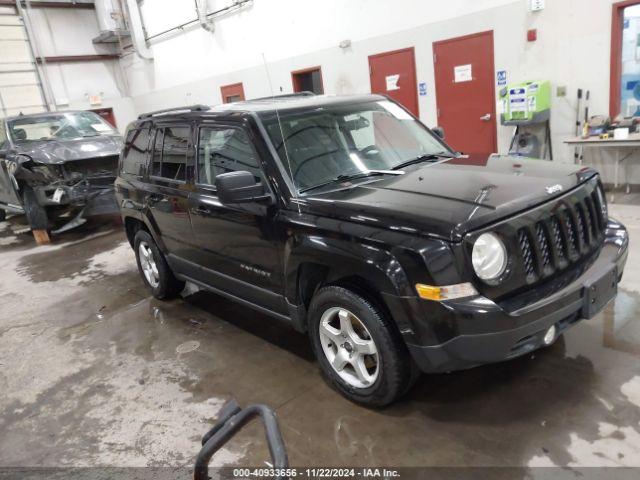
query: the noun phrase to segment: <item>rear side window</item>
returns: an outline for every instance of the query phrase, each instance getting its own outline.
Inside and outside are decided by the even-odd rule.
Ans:
[[[133,129],[128,132],[125,142],[121,172],[127,174],[141,176],[146,162],[149,144],[149,129]]]
[[[249,171],[258,179],[262,177],[257,156],[245,131],[235,128],[214,128],[204,127],[200,129],[198,155],[198,183],[208,185],[214,185],[216,176],[225,173],[236,171]]]
[[[154,142],[152,168],[151,174],[154,176],[174,181],[185,182],[188,150],[190,134],[190,127],[172,127],[157,128]]]

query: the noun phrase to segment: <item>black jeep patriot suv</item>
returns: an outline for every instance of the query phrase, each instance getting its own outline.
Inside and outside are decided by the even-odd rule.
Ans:
[[[373,95],[344,97],[291,95],[210,108],[201,106],[144,114],[128,128],[116,186],[117,199],[142,278],[155,297],[162,299],[179,294],[187,281],[285,321],[301,332],[308,333],[321,368],[330,383],[349,399],[368,405],[386,405],[407,391],[421,372],[444,372],[513,358],[552,343],[576,322],[595,316],[616,294],[627,256],[628,238],[625,227],[610,218],[598,173],[586,167],[495,155],[479,157],[458,154],[406,110],[386,97]]]

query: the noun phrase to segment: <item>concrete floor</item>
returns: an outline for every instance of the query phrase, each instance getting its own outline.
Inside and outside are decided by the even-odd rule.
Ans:
[[[509,362],[451,374],[424,376],[408,397],[386,410],[372,411],[351,404],[325,385],[312,358],[306,338],[266,317],[202,291],[168,303],[151,299],[138,276],[133,255],[119,225],[97,221],[57,238],[52,246],[36,247],[20,216],[0,224],[0,466],[190,466],[199,448],[199,441],[226,400],[234,396],[242,405],[261,402],[277,410],[292,465],[423,466],[640,466],[640,248],[634,239],[640,238],[640,206],[613,205],[611,214],[628,225],[632,239],[630,256],[617,300],[595,319],[579,324],[549,349]],[[268,455],[259,425],[253,424],[214,458],[213,465],[265,465]]]

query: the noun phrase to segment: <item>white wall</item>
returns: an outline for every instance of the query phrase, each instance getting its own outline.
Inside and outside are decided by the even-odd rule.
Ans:
[[[432,49],[434,41],[487,30],[494,30],[496,70],[508,70],[509,82],[545,79],[552,81],[552,132],[556,161],[573,161],[573,150],[562,143],[574,133],[577,88],[591,91],[591,113],[608,114],[611,7],[614,0],[548,0],[545,10],[533,13],[528,10],[528,0],[460,0],[438,1],[400,0],[329,0],[321,2],[294,0],[255,0],[251,7],[216,20],[216,32],[212,34],[197,27],[153,42],[154,61],[144,61],[132,55],[122,60],[136,112],[200,102],[212,104],[221,103],[219,86],[242,80],[247,98],[270,95],[268,68],[275,93],[292,91],[290,71],[321,64],[325,93],[369,93],[368,55],[410,46],[415,46],[418,82],[427,82],[428,95],[420,98],[420,117],[429,125],[434,125],[436,109]],[[165,2],[159,0],[145,0],[142,11],[147,31],[152,34],[195,17],[192,2]],[[603,172],[606,181],[612,181],[612,160],[588,154],[587,160]],[[512,129],[498,126],[499,150],[504,152],[508,147]],[[526,30],[538,28],[538,41],[533,43],[526,42]],[[634,183],[640,183],[640,169],[632,167],[628,170]],[[230,0],[210,1],[210,9],[216,9],[229,4]],[[352,40],[352,47],[342,51],[337,44],[344,39]],[[567,97],[556,97],[557,86],[567,87]]]
[[[300,0],[255,0],[250,6],[216,21],[216,31],[213,36],[198,26],[168,39],[156,41],[153,47],[155,58],[153,85],[137,85],[142,88],[149,87],[160,89],[187,82],[238,70],[261,64],[263,53],[269,62],[285,59],[335,46],[346,38],[357,41],[459,16],[463,14],[513,2],[513,0],[456,0],[452,1],[414,0],[327,0],[320,2]],[[193,2],[167,2],[163,0],[146,0],[141,7],[146,29],[150,35],[195,18]],[[208,1],[211,11],[230,5],[232,0]],[[132,94],[137,95],[140,91],[133,86]]]
[[[47,81],[55,101],[55,109],[62,110],[113,107],[118,128],[122,131],[135,115],[133,104],[128,94],[126,79],[119,61],[105,61],[76,62],[68,63],[49,63],[43,69],[43,79]],[[90,9],[34,8],[29,12],[39,56],[91,55],[115,52],[111,46],[93,44],[92,39],[100,34],[95,11]],[[102,104],[92,106],[89,101],[89,95],[102,95]]]

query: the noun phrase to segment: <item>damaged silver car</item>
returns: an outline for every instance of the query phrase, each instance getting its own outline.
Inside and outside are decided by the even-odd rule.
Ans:
[[[117,173],[118,160],[123,141],[116,130],[95,113],[86,111],[21,115],[0,120],[0,221],[5,219],[6,212],[25,213],[33,230],[50,230],[54,233],[65,231],[84,223],[88,216],[114,213],[118,211],[115,201],[113,184]]]

